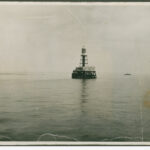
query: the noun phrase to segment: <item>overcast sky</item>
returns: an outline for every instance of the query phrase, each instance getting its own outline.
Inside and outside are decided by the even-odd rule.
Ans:
[[[89,61],[89,65],[95,66],[97,71],[102,73],[106,72],[137,73],[141,72],[150,74],[150,5],[121,5],[99,4],[95,5],[93,4],[83,5],[75,4],[67,5],[45,3],[33,5],[35,4],[6,4],[2,3],[0,6],[0,72],[67,72],[71,72],[79,64],[81,48],[84,45],[87,49]]]

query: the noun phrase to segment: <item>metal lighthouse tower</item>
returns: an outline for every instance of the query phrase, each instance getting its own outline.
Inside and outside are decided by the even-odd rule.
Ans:
[[[87,59],[86,49],[84,48],[82,48],[81,61],[81,63],[79,63],[83,66],[81,67],[85,67],[86,64],[88,64]]]
[[[89,66],[88,65],[88,61],[87,57],[86,50],[85,48],[82,48],[81,55],[81,61],[80,66],[75,68],[75,70],[73,70],[72,74],[72,78],[77,79],[92,79],[96,78],[96,74],[95,67]]]

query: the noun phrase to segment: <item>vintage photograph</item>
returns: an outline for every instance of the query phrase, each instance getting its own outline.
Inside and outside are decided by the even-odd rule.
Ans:
[[[150,142],[150,41],[150,3],[124,3],[110,2],[106,3],[102,2],[94,3],[84,2],[80,3],[66,2],[0,2],[0,145],[4,142],[26,142],[24,143],[33,142],[36,144],[44,142],[52,143],[50,142],[68,142],[84,144],[90,142],[102,143],[129,142]]]

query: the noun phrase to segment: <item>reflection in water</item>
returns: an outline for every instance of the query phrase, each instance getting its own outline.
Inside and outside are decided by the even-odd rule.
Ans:
[[[81,112],[85,112],[85,104],[87,103],[88,99],[88,80],[84,79],[82,79],[81,82],[81,91],[80,89],[81,93],[80,95],[82,96],[80,97],[81,103]]]
[[[88,123],[88,118],[89,120],[88,113],[88,102],[89,98],[88,85],[89,82],[87,81],[89,80],[83,79],[81,80],[80,81],[80,96],[79,94],[80,98],[79,96],[80,104],[80,108],[79,106],[80,110],[81,114],[80,113],[79,122],[78,130],[80,134],[79,140],[80,139],[86,139],[88,135],[87,127]]]
[[[82,80],[81,81],[81,103],[83,103],[83,104],[87,102],[88,97],[87,88],[87,82],[89,82],[85,79],[84,79]]]

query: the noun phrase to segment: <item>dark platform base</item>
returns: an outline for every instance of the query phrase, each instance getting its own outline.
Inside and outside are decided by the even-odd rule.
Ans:
[[[96,77],[96,72],[94,71],[73,71],[72,76],[73,79],[95,79]]]

